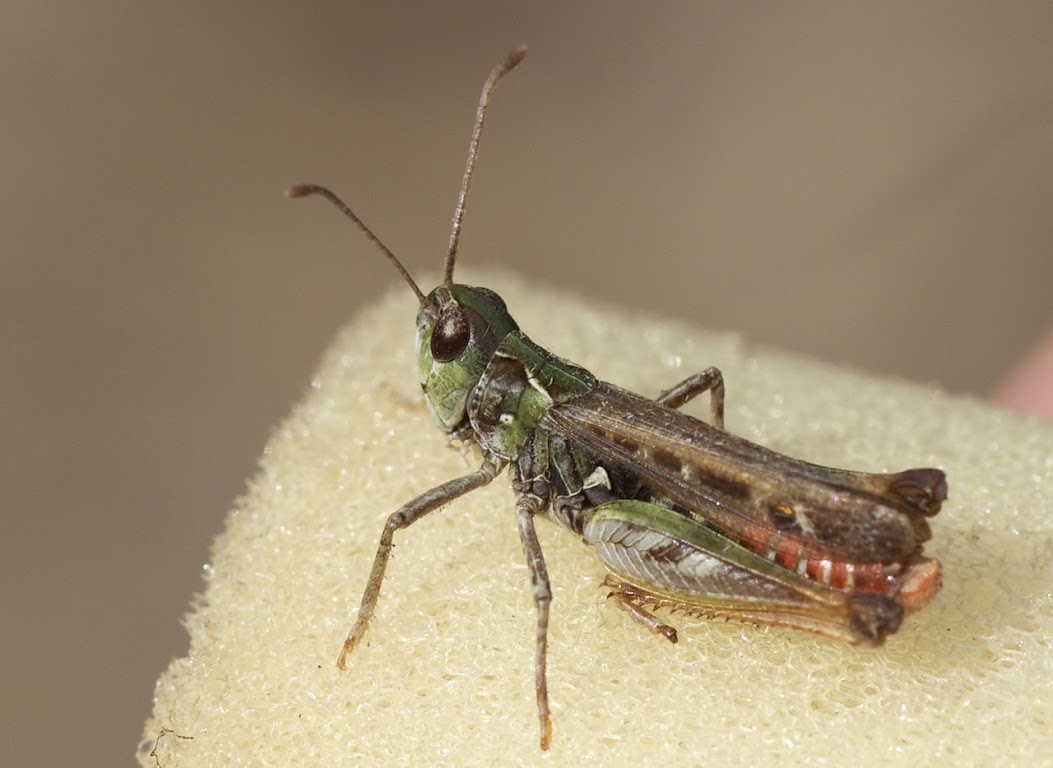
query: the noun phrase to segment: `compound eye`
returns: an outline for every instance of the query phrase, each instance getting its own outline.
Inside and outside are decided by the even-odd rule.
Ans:
[[[453,360],[464,351],[471,337],[470,327],[466,312],[458,305],[454,304],[442,310],[434,328],[431,339],[431,354],[435,361],[444,363]]]

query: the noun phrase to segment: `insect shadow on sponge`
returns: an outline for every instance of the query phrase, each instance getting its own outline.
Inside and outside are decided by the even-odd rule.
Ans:
[[[323,196],[339,208],[393,264],[420,302],[416,320],[420,381],[429,409],[442,432],[478,446],[483,458],[478,470],[435,486],[392,513],[384,526],[358,613],[337,660],[341,669],[366,632],[378,600],[395,533],[455,499],[487,484],[507,467],[515,497],[515,515],[536,607],[535,682],[541,749],[549,748],[552,734],[546,672],[547,633],[552,592],[534,521],[540,512],[584,538],[610,572],[605,582],[615,603],[651,631],[676,643],[676,631],[648,609],[671,608],[692,614],[798,628],[856,644],[879,645],[900,627],[903,616],[927,604],[940,588],[941,564],[921,552],[931,533],[927,519],[937,513],[948,492],[944,472],[931,467],[879,474],[827,468],[785,456],[723,430],[724,386],[720,370],[710,366],[652,399],[613,386],[535,344],[520,330],[501,297],[492,290],[455,283],[453,273],[466,204],[487,110],[498,82],[524,59],[525,46],[510,52],[489,75],[482,90],[453,222],[442,283],[425,296],[399,260],[339,197],[325,187],[306,183],[288,189],[289,197]],[[710,394],[711,424],[677,410],[706,391]]]

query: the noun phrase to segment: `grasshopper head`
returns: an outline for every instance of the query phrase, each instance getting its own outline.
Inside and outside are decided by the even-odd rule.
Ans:
[[[500,296],[491,290],[458,284],[444,284],[431,291],[418,313],[416,339],[420,380],[429,409],[440,427],[447,432],[454,432],[465,423],[466,407],[469,394],[479,380],[498,346],[507,334],[518,329]]]
[[[454,432],[465,424],[468,397],[502,339],[518,327],[509,314],[502,299],[492,291],[453,283],[453,274],[463,218],[487,108],[498,81],[522,61],[527,48],[519,47],[511,52],[495,67],[484,84],[477,112],[445,263],[443,283],[426,297],[398,259],[343,201],[327,188],[313,184],[299,184],[287,190],[287,195],[294,198],[318,195],[327,199],[343,212],[392,263],[417,297],[420,307],[417,317],[417,343],[420,379],[429,407],[443,431]]]

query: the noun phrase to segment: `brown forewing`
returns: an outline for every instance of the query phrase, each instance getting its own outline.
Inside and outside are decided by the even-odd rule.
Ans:
[[[897,562],[916,552],[930,534],[925,518],[936,513],[947,491],[942,471],[935,469],[913,469],[894,474],[873,474],[828,468],[785,456],[683,413],[602,381],[590,392],[555,404],[542,420],[542,426],[559,431],[602,460],[633,474],[657,498],[667,499],[696,517],[760,553],[790,538],[801,558],[828,558],[852,562]]]

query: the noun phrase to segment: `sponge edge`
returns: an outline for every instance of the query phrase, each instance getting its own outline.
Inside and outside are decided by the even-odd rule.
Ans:
[[[649,634],[605,600],[603,567],[575,535],[544,520],[537,525],[555,595],[550,626],[549,684],[555,733],[550,754],[540,752],[533,688],[535,615],[505,478],[434,513],[397,536],[376,616],[344,673],[334,661],[358,606],[383,522],[389,513],[425,489],[476,468],[478,455],[447,449],[420,399],[412,342],[415,302],[401,287],[344,329],[325,356],[307,395],[269,440],[258,472],[213,547],[206,588],[186,618],[191,648],[160,676],[138,756],[143,766],[408,764],[533,765],[550,758],[562,764],[607,766],[674,763],[764,764],[778,758],[848,763],[1023,762],[1053,753],[1053,429],[1045,424],[919,385],[873,377],[772,351],[747,349],[738,336],[632,316],[492,273],[469,281],[495,287],[534,340],[622,386],[652,395],[709,364],[722,368],[727,386],[727,427],[751,439],[813,462],[873,471],[935,465],[947,470],[950,492],[926,551],[944,564],[944,590],[880,649],[862,649],[791,630],[665,615],[681,632],[678,646]],[[686,409],[703,416],[709,407],[704,397]]]

